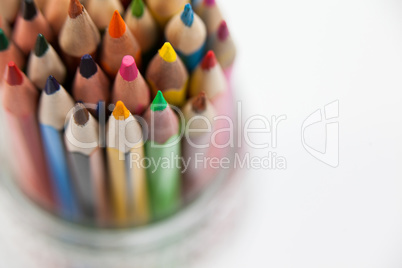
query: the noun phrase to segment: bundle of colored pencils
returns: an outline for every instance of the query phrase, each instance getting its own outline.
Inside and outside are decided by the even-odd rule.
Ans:
[[[67,220],[99,226],[116,227],[142,225],[172,215],[191,197],[201,191],[215,174],[206,167],[195,167],[196,154],[208,156],[223,156],[225,152],[211,145],[211,132],[225,126],[214,121],[214,116],[226,114],[232,104],[228,83],[235,55],[235,46],[215,0],[194,1],[194,10],[187,0],[168,1],[164,0],[134,0],[130,1],[107,0],[0,0],[0,99],[5,117],[3,127],[9,134],[10,155],[13,160],[15,177],[20,187],[31,199]],[[181,165],[187,163],[185,173]]]

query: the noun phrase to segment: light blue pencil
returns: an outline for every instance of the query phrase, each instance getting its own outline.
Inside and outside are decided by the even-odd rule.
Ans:
[[[71,220],[77,220],[79,211],[77,206],[77,202],[72,183],[67,162],[63,134],[64,129],[67,116],[74,106],[74,101],[65,90],[56,80],[52,75],[47,80],[46,85],[41,95],[39,110],[39,118],[40,128],[51,178],[56,199],[58,201],[59,213],[64,217]]]

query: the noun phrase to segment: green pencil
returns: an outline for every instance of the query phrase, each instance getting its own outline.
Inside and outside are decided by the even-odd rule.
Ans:
[[[180,204],[180,179],[181,171],[179,158],[181,151],[179,137],[179,123],[176,115],[167,103],[160,90],[144,115],[144,117],[148,125],[148,139],[145,145],[145,153],[148,160],[147,174],[149,194],[151,206],[152,215],[154,219],[159,219],[171,214],[177,210]]]

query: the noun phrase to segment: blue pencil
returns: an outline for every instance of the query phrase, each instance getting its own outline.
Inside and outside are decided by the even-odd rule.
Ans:
[[[205,25],[198,15],[194,13],[190,4],[186,4],[182,13],[177,15],[171,19],[166,28],[165,33],[167,41],[171,43],[177,53],[180,57],[187,68],[191,73],[202,59],[205,54],[207,33]]]
[[[64,217],[71,220],[76,220],[78,216],[78,211],[77,202],[71,180],[66,155],[63,134],[64,127],[67,116],[74,106],[74,101],[65,90],[56,80],[53,76],[49,76],[41,96],[39,110],[39,118],[40,128],[51,178],[56,199],[58,201],[59,213]]]

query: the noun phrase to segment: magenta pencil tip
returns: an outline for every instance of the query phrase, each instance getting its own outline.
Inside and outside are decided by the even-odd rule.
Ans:
[[[216,4],[215,0],[204,0],[204,4],[207,6],[212,6]]]
[[[222,20],[222,21],[219,26],[218,31],[218,36],[219,40],[223,41],[226,40],[229,35],[229,31],[227,26],[226,21]]]
[[[127,81],[132,81],[136,79],[138,75],[138,70],[135,61],[133,57],[129,55],[127,55],[123,57],[121,66],[119,72],[123,79]]]

